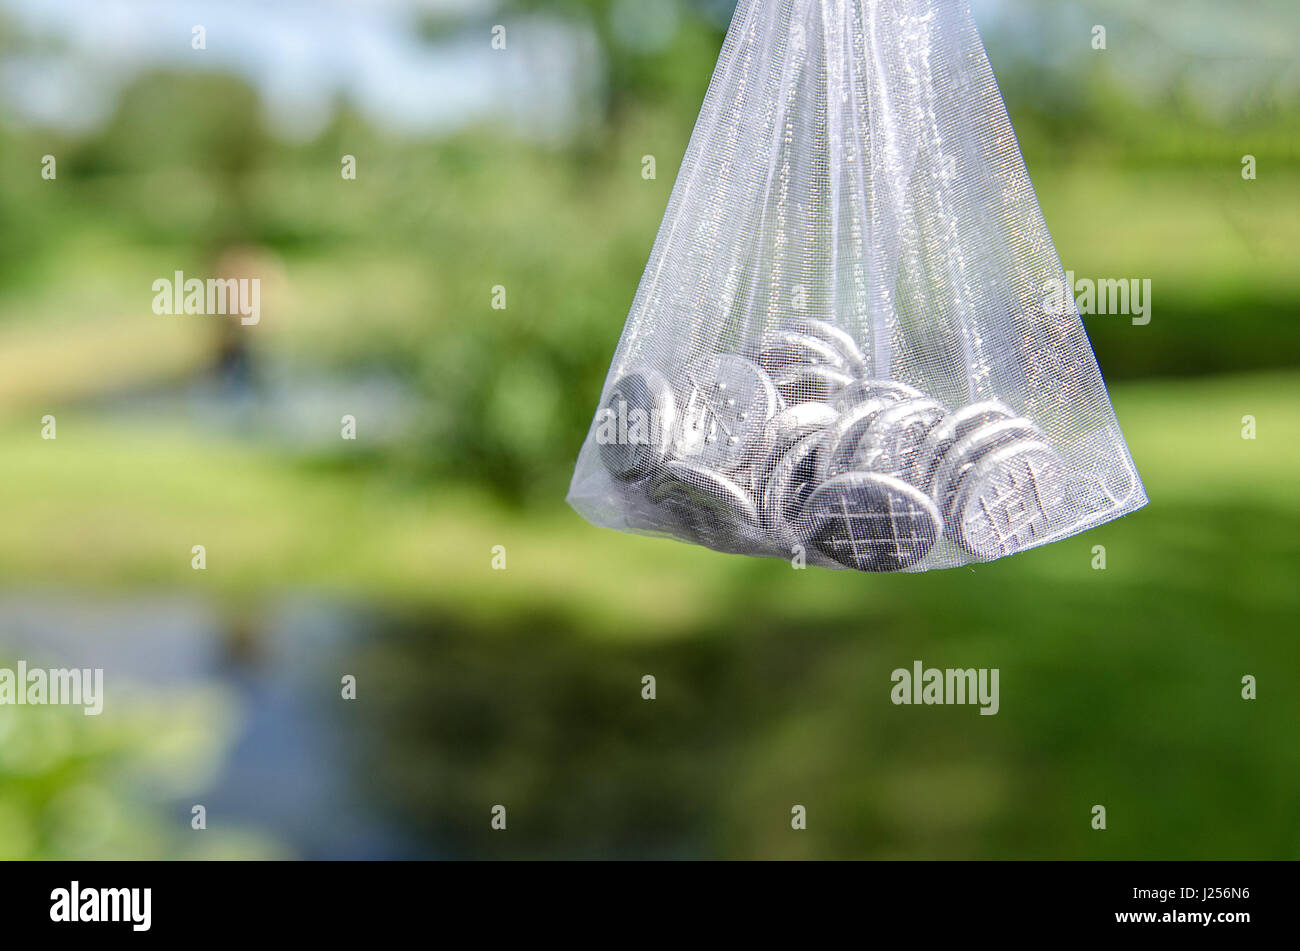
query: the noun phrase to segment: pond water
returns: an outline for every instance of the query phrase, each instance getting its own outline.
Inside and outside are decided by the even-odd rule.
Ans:
[[[378,812],[357,780],[359,769],[357,719],[342,700],[340,682],[366,620],[355,611],[310,599],[284,598],[253,617],[232,617],[198,601],[175,596],[132,601],[49,592],[38,596],[8,595],[0,600],[0,654],[48,666],[103,668],[105,685],[104,719],[112,721],[116,708],[150,696],[168,697],[217,688],[233,711],[230,730],[221,716],[210,725],[221,737],[211,781],[183,799],[159,788],[137,788],[141,801],[187,827],[193,802],[204,804],[211,826],[230,823],[265,835],[292,854],[304,858],[388,858],[430,854],[416,846],[398,818]]]

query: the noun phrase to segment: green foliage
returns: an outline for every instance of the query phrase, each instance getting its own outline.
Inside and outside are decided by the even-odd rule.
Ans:
[[[82,860],[187,858],[245,858],[278,857],[273,837],[263,835],[256,839],[239,829],[190,830],[188,820],[168,819],[157,796],[200,795],[229,739],[233,712],[229,698],[216,689],[157,690],[110,682],[104,712],[89,718],[76,706],[5,706],[0,717],[0,859]]]

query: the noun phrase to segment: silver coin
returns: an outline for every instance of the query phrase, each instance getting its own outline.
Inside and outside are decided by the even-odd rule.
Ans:
[[[773,378],[776,386],[788,403],[793,404],[808,402],[830,403],[843,388],[852,384],[854,379],[850,374],[832,367],[819,365],[805,365],[794,367],[789,367],[775,374]]]
[[[872,395],[890,398],[900,401],[918,398],[925,396],[923,392],[915,387],[898,381],[886,380],[869,381],[869,389]]]
[[[958,442],[980,427],[988,423],[1016,418],[1015,412],[997,400],[988,400],[970,404],[952,412],[932,430],[922,450],[918,454],[909,481],[927,491],[931,490],[935,469],[942,457]]]
[[[824,365],[847,371],[851,368],[847,357],[835,346],[813,335],[789,331],[780,331],[762,338],[757,362],[770,372],[778,372],[787,367],[801,365]]]
[[[828,405],[809,402],[789,406],[768,421],[761,438],[756,442],[752,453],[741,468],[733,471],[733,478],[754,489],[757,495],[761,495],[767,477],[778,459],[804,437],[827,429],[835,424],[840,415]]]
[[[706,546],[720,551],[742,551],[754,548],[760,541],[760,518],[754,502],[744,490],[726,475],[701,465],[677,461],[669,461],[648,492],[650,501],[666,510],[693,539]]]
[[[769,420],[765,426],[762,436],[756,441],[750,467],[760,474],[768,471],[774,459],[785,452],[804,436],[830,428],[839,418],[839,414],[826,403],[806,402],[788,406]]]
[[[896,403],[878,414],[864,432],[853,452],[853,468],[906,478],[931,431],[942,421],[947,412],[946,407],[932,399],[922,397]]]
[[[952,445],[937,464],[929,488],[930,493],[936,500],[943,512],[947,515],[956,499],[956,493],[961,477],[975,466],[986,453],[1020,440],[1038,441],[1043,438],[1038,426],[1022,416],[1007,420],[996,420],[983,424]]]
[[[654,370],[640,370],[627,373],[615,383],[597,421],[596,436],[600,457],[607,470],[616,478],[623,481],[633,481],[643,478],[661,466],[665,459],[675,419],[675,401],[671,386],[664,375]]]
[[[827,404],[814,402],[805,402],[790,406],[769,420],[765,432],[765,441],[774,453],[783,452],[799,439],[816,431],[827,429],[836,424],[841,415]]]
[[[859,570],[877,572],[900,570],[920,562],[942,536],[942,524],[936,505],[927,495],[899,479],[878,473],[851,472],[833,478],[816,488],[805,503],[804,510],[811,526],[810,543],[842,565]]]
[[[807,541],[811,526],[804,512],[804,504],[820,481],[821,455],[830,443],[827,432],[817,432],[800,439],[777,459],[767,478],[761,500],[760,511],[764,529],[782,548]]]
[[[818,338],[835,347],[845,359],[850,369],[859,372],[865,367],[865,359],[854,337],[830,321],[806,317],[797,317],[784,319],[778,326],[783,330],[804,334]]]
[[[835,401],[836,408],[845,411],[850,407],[872,399],[885,399],[895,402],[911,399],[922,398],[925,394],[913,387],[899,382],[860,378],[840,391]]]
[[[1065,502],[1067,479],[1063,461],[1056,451],[1044,442],[1022,441],[987,453],[963,481],[961,492],[951,520],[955,539],[963,549],[978,559],[987,560],[1014,553],[1030,546],[1048,534]]]
[[[675,457],[710,468],[725,471],[741,466],[761,435],[767,422],[783,408],[782,399],[772,380],[762,368],[746,358],[728,354],[714,354],[693,363],[685,370],[686,392],[675,448]]]
[[[822,479],[827,479],[851,470],[854,466],[854,455],[863,435],[880,413],[894,405],[891,401],[877,398],[867,400],[843,412],[830,430],[831,441],[827,451],[822,455],[823,465]]]

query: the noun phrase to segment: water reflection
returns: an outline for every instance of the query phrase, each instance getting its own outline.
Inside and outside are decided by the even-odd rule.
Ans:
[[[209,829],[231,826],[254,831],[286,854],[308,858],[685,856],[717,854],[729,811],[747,811],[740,799],[766,795],[767,780],[752,776],[752,740],[788,714],[809,669],[826,663],[829,644],[814,632],[797,644],[777,631],[743,640],[707,634],[685,642],[597,645],[574,634],[562,619],[538,616],[508,630],[475,628],[450,618],[381,616],[311,595],[287,597],[258,609],[221,611],[198,599],[171,596],[140,600],[77,597],[49,591],[0,599],[0,656],[54,665],[105,668],[105,722],[142,697],[162,696],[152,711],[160,728],[170,715],[166,696],[218,689],[236,711],[228,729],[211,722],[212,763],[169,778],[136,778],[132,795],[185,832],[194,802],[206,806]],[[506,805],[508,836],[490,828],[490,809]],[[341,698],[341,677],[357,677],[357,701]],[[771,819],[779,831],[785,806],[779,800]],[[647,700],[647,674],[655,677],[655,698]]]
[[[137,713],[141,702],[149,702],[159,730],[167,723],[171,699],[181,693],[218,691],[234,712],[230,725],[211,719],[195,728],[207,737],[186,737],[184,742],[211,749],[211,762],[173,770],[172,776],[134,775],[133,795],[163,818],[162,825],[189,831],[193,804],[205,806],[209,830],[246,829],[289,853],[302,858],[382,858],[407,856],[413,851],[403,830],[371,809],[357,789],[359,739],[352,711],[341,698],[339,683],[358,635],[369,627],[347,608],[314,599],[288,598],[259,612],[222,613],[197,600],[174,597],[140,600],[79,599],[48,592],[39,596],[9,597],[0,602],[0,655],[56,666],[101,667],[105,670],[105,723]]]

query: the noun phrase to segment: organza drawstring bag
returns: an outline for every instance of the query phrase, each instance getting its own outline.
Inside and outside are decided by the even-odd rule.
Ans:
[[[866,571],[925,570],[993,559],[1071,535],[1138,508],[1147,501],[1053,246],[969,6],[958,0],[740,0],[574,474],[568,502],[594,525],[691,541],[719,551],[778,557]]]

